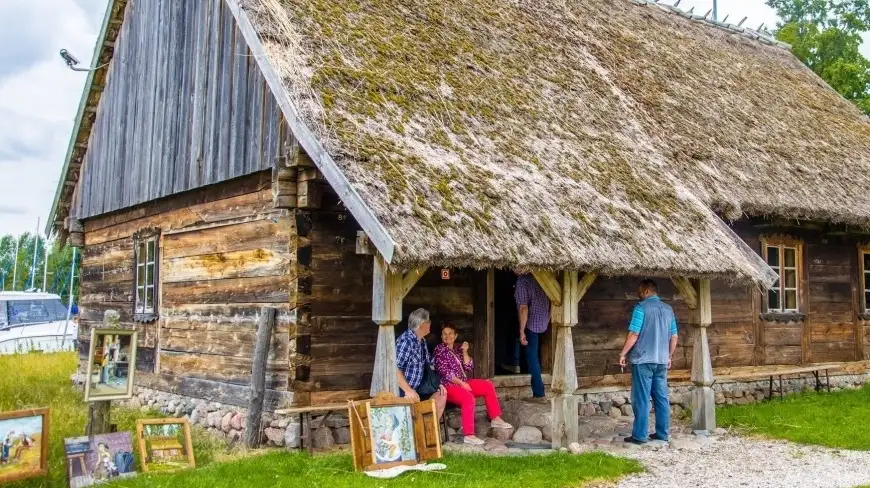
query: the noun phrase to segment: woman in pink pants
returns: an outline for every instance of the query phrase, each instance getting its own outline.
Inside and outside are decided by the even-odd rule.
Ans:
[[[442,342],[434,348],[434,359],[436,372],[442,377],[442,383],[447,389],[447,402],[459,406],[461,410],[462,420],[462,427],[465,443],[479,445],[485,442],[476,436],[474,426],[475,402],[476,397],[484,397],[488,416],[491,420],[491,427],[496,428],[509,428],[513,427],[501,418],[502,413],[494,387],[490,381],[481,379],[469,379],[473,366],[473,361],[468,352],[469,343],[456,344],[456,329],[451,323],[444,323],[441,334]]]

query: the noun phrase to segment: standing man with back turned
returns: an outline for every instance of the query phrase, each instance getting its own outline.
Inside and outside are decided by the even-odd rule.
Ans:
[[[550,319],[550,302],[544,291],[531,274],[520,274],[516,282],[515,297],[519,315],[519,331],[520,343],[526,347],[526,356],[528,364],[528,370],[531,377],[532,401],[539,402],[545,402],[545,395],[539,352],[540,338],[547,330]]]
[[[624,441],[639,444],[646,443],[649,439],[669,441],[670,407],[668,397],[667,372],[671,366],[672,357],[678,341],[677,323],[671,306],[662,302],[657,294],[657,286],[654,281],[647,279],[640,282],[638,294],[641,301],[634,307],[625,344],[619,356],[619,364],[624,367],[626,363],[626,354],[630,354],[632,382],[631,391],[631,402],[634,415],[633,434]],[[648,435],[650,404],[651,395],[655,412],[655,433]]]

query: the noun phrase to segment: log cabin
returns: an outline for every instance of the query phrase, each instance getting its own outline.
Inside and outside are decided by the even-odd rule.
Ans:
[[[257,318],[262,305],[279,311],[267,368],[267,408],[338,403],[396,389],[394,342],[409,311],[421,306],[430,310],[435,326],[448,319],[473,346],[476,376],[493,379],[503,396],[522,396],[530,380],[510,363],[517,320],[512,288],[518,272],[532,272],[552,300],[552,323],[541,350],[554,420],[554,446],[576,439],[575,421],[585,394],[628,384],[617,363],[638,280],[655,276],[682,325],[672,381],[692,382],[693,425],[712,429],[715,378],[770,374],[827,362],[862,373],[869,351],[864,339],[870,316],[870,238],[870,125],[863,115],[766,33],[716,22],[647,1],[563,2],[320,0],[110,0],[54,202],[49,231],[82,248],[80,350],[86,355],[89,331],[108,309],[120,310],[123,326],[140,330],[137,383],[144,388],[230,405],[246,406]]]

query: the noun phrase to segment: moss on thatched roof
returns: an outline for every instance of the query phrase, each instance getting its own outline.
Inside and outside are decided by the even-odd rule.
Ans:
[[[704,201],[716,188],[697,191],[697,164],[688,179],[683,179],[684,153],[709,155],[698,141],[680,146],[670,139],[693,138],[692,127],[672,135],[647,106],[654,96],[631,79],[657,90],[629,52],[642,49],[653,50],[660,37],[680,34],[662,21],[666,14],[622,0],[607,2],[513,2],[502,0],[405,0],[247,0],[243,3],[295,108],[396,243],[395,265],[503,266],[520,269],[536,267],[591,270],[612,274],[680,274],[692,276],[722,276],[768,283],[772,272],[715,216]],[[665,73],[680,70],[677,60],[664,60],[648,75],[666,85]],[[682,18],[687,34],[708,36]],[[750,127],[720,127],[704,129],[746,132]],[[646,28],[648,39],[631,31]],[[619,15],[645,25],[623,23]]]

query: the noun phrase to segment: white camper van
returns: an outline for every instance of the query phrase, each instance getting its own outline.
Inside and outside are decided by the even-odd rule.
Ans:
[[[77,335],[77,323],[70,318],[67,324],[67,308],[61,301],[58,295],[45,293],[23,292],[0,292],[0,354],[28,353],[32,351],[53,352],[63,350],[73,350],[75,346],[74,341]]]

